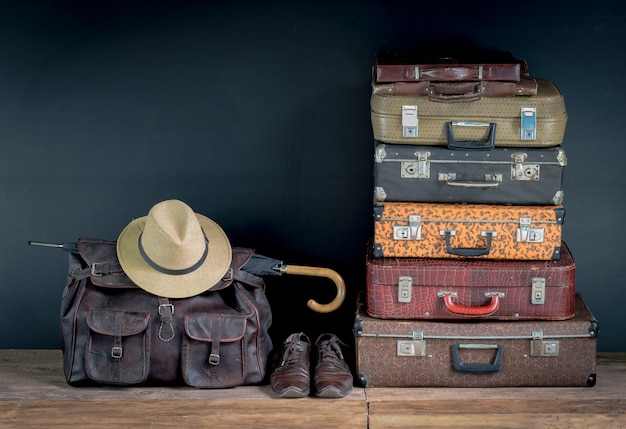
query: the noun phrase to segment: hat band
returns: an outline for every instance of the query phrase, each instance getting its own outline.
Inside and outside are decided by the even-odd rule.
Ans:
[[[202,266],[206,259],[208,254],[208,240],[206,236],[202,230],[204,236],[205,244],[205,248],[203,254],[199,260],[193,265],[187,268],[178,270],[174,269],[169,269],[161,266],[154,262],[146,253],[142,245],[142,232],[139,236],[138,241],[138,246],[139,252],[142,257],[147,264],[152,268],[161,273],[171,275],[184,275],[193,272]]]

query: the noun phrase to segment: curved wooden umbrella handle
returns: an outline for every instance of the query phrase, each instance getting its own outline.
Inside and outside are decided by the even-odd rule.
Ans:
[[[328,313],[334,311],[341,306],[345,298],[346,291],[345,288],[345,283],[340,274],[333,270],[328,268],[293,265],[286,265],[280,270],[284,273],[298,275],[302,275],[320,277],[325,277],[332,280],[335,284],[337,288],[337,295],[329,304],[321,304],[311,298],[307,303],[307,305],[310,309],[319,313]]]

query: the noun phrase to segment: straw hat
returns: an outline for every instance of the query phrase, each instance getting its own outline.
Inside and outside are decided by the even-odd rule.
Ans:
[[[117,242],[117,256],[124,271],[139,287],[155,295],[170,298],[185,298],[199,294],[212,288],[225,276],[231,264],[232,254],[231,246],[227,237],[219,225],[207,217],[196,213],[184,202],[177,200],[167,200],[154,205],[146,216],[133,220],[121,233]]]

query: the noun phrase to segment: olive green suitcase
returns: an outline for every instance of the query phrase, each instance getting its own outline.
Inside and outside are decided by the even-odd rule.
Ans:
[[[496,146],[521,147],[548,147],[562,144],[567,120],[567,113],[563,95],[553,82],[545,79],[536,79],[538,86],[536,95],[524,96],[482,97],[476,101],[458,102],[441,102],[433,101],[424,96],[407,96],[389,95],[373,92],[371,96],[371,120],[374,138],[380,142],[389,143],[424,145],[446,145],[451,148],[488,150]]]

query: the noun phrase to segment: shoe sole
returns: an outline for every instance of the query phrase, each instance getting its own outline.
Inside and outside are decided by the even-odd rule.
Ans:
[[[303,391],[305,392],[295,389],[287,389],[279,393],[277,392],[276,392],[280,397],[285,398],[300,398],[305,397],[309,395],[310,391]]]
[[[341,390],[335,387],[331,386],[330,386],[320,391],[317,391],[316,394],[317,397],[328,398],[341,398],[345,396],[347,396],[341,392]]]

